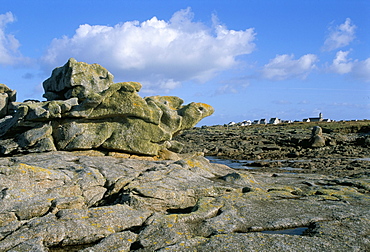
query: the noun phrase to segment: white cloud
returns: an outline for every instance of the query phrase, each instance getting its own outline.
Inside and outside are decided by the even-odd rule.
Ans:
[[[315,62],[318,60],[316,55],[312,54],[308,54],[304,55],[298,59],[294,60],[294,55],[288,55],[286,54],[282,55],[278,55],[262,68],[262,77],[272,80],[283,80],[293,78],[299,78],[303,79],[307,77],[311,70],[315,68]]]
[[[329,66],[329,70],[332,72],[340,74],[349,74],[353,77],[362,81],[369,82],[370,82],[370,58],[366,58],[368,59],[362,61],[350,59],[347,58],[350,51],[339,51],[336,55],[335,59],[333,60],[332,65]]]
[[[362,80],[366,82],[370,82],[370,58],[365,59],[367,60],[361,61],[356,62],[356,67],[353,72],[354,76],[357,78]]]
[[[11,12],[8,12],[4,14],[0,14],[0,64],[7,65],[14,65],[20,58],[20,54],[18,50],[20,44],[16,38],[11,34],[6,34],[5,29],[7,24],[15,21],[15,17],[14,16]]]
[[[347,18],[344,23],[336,27],[329,27],[329,33],[324,43],[323,50],[326,51],[330,51],[349,45],[355,38],[355,32],[356,26],[352,24],[351,18]]]
[[[214,94],[215,95],[221,95],[233,93],[233,94],[238,93],[238,86],[237,86],[230,84],[225,84],[225,85],[218,87]]]
[[[349,53],[349,51],[343,52],[345,51],[338,51],[334,60],[333,61],[332,65],[330,66],[330,70],[333,72],[341,74],[345,74],[351,72],[353,68],[354,63],[351,59],[347,59],[347,57]]]
[[[236,56],[252,53],[255,47],[254,41],[255,35],[253,28],[242,31],[229,30],[225,26],[214,23],[213,27],[208,27],[201,23],[193,21],[193,14],[189,8],[175,13],[169,21],[159,20],[155,17],[143,22],[133,21],[118,24],[113,27],[107,26],[85,24],[80,26],[72,37],[64,37],[53,40],[43,58],[43,62],[50,68],[64,64],[70,56],[80,61],[91,63],[97,62],[109,70],[122,81],[139,81],[146,84],[146,88],[152,89],[156,88],[171,89],[179,86],[182,81],[192,80],[203,82],[209,80],[219,72],[229,69],[237,64]]]

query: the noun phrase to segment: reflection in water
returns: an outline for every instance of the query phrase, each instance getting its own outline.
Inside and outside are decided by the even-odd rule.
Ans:
[[[216,163],[223,164],[235,169],[258,169],[258,167],[253,167],[247,165],[250,164],[254,162],[255,161],[243,160],[234,160],[218,158],[213,156],[206,156],[207,159],[212,163]]]

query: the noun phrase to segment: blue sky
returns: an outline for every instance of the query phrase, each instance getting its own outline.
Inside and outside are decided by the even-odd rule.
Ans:
[[[269,1],[257,0],[238,1],[232,0],[225,1],[209,0],[201,1],[163,0],[159,1],[89,0],[0,0],[0,82],[17,91],[18,102],[29,98],[43,100],[42,82],[50,76],[52,69],[64,65],[70,56],[88,63],[97,63],[107,68],[115,77],[115,82],[128,81],[142,82],[141,96],[162,95],[173,95],[184,99],[185,103],[202,102],[212,105],[215,109],[215,114],[202,120],[199,125],[211,125],[274,117],[290,120],[300,120],[323,113],[324,117],[337,120],[370,119],[370,1],[360,0],[290,0]]]

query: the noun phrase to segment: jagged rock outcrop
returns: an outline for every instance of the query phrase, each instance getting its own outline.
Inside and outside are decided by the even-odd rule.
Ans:
[[[0,154],[10,154],[22,152],[39,152],[61,150],[78,150],[101,149],[142,155],[157,156],[161,150],[180,151],[182,146],[178,142],[172,141],[172,137],[185,129],[193,128],[202,118],[213,114],[213,108],[206,104],[194,102],[183,106],[183,100],[177,97],[167,96],[156,96],[141,98],[138,93],[141,88],[141,84],[136,82],[113,83],[113,75],[100,65],[96,64],[91,65],[71,59],[65,65],[54,70],[51,77],[43,83],[45,91],[44,97],[49,101],[41,102],[30,101],[16,104],[12,91],[4,88],[7,97],[3,103],[8,104],[10,100],[13,113],[9,113],[9,105],[3,106],[7,113],[0,121]]]
[[[178,160],[147,161],[101,156],[88,156],[70,152],[47,152],[0,158],[0,251],[142,251],[302,251],[368,251],[370,244],[370,215],[368,210],[370,183],[369,176],[341,178],[314,174],[306,175],[290,173],[273,174],[267,173],[251,173],[245,170],[235,170],[223,165],[211,163],[199,153],[184,155]]]

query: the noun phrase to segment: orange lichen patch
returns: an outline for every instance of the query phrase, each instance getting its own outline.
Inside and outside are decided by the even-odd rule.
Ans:
[[[200,162],[198,161],[193,160],[189,159],[187,159],[186,162],[189,166],[193,168],[196,167],[200,167],[202,166]]]
[[[38,173],[42,172],[43,173],[52,174],[52,172],[50,170],[43,168],[35,166],[31,166],[23,163],[21,163],[20,162],[19,167],[22,173],[28,173],[32,172],[34,173]]]
[[[203,107],[207,110],[213,110],[213,107],[210,105],[203,103],[197,103],[198,105]]]
[[[91,223],[92,226],[95,226],[99,228],[101,227],[101,224],[97,223]]]

